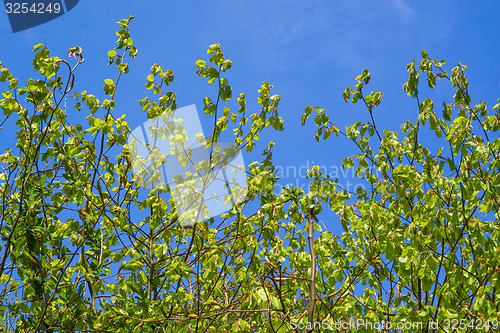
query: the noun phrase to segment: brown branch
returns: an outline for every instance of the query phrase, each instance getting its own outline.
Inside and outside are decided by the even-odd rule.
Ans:
[[[316,299],[315,283],[316,275],[316,258],[313,241],[314,233],[313,212],[315,205],[313,204],[309,206],[308,223],[308,238],[309,246],[311,257],[311,270],[310,293],[310,302],[308,312],[308,322],[312,324],[313,322],[314,310]],[[312,328],[311,328],[307,331],[312,333]],[[314,325],[311,325],[311,327],[314,327]]]

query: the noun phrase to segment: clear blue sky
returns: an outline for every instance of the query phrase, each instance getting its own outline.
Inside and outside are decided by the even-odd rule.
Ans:
[[[347,85],[354,86],[353,78],[365,68],[371,70],[372,80],[366,89],[384,91],[382,103],[375,111],[378,127],[399,131],[399,125],[408,119],[415,120],[418,112],[415,101],[406,96],[401,87],[407,78],[406,64],[413,59],[420,60],[420,52],[423,48],[435,59],[447,59],[450,70],[459,61],[468,66],[473,104],[483,100],[492,108],[500,94],[500,38],[500,1],[418,1],[398,0],[376,1],[238,1],[167,1],[81,0],[77,6],[66,14],[43,25],[15,34],[11,32],[6,13],[0,14],[0,60],[21,82],[33,75],[32,48],[37,43],[46,43],[52,54],[66,59],[68,47],[82,46],[85,63],[78,68],[76,90],[87,89],[102,98],[103,79],[116,77],[115,67],[108,67],[106,52],[115,46],[117,21],[131,14],[136,16],[131,25],[132,36],[139,51],[138,57],[130,63],[131,72],[121,81],[118,89],[116,115],[125,113],[132,129],[146,120],[137,102],[147,94],[144,85],[151,66],[154,62],[174,71],[176,79],[171,89],[178,95],[178,107],[194,104],[202,111],[202,97],[215,97],[216,87],[208,86],[206,80],[196,77],[196,59],[205,59],[208,45],[219,41],[226,56],[234,62],[228,78],[233,88],[233,96],[246,92],[249,109],[257,111],[256,94],[263,81],[273,83],[275,92],[281,94],[280,112],[285,121],[285,132],[268,131],[257,151],[264,149],[268,140],[275,140],[275,164],[284,168],[316,164],[340,168],[344,155],[357,153],[353,145],[340,138],[317,144],[313,137],[315,131],[312,120],[308,126],[300,127],[300,117],[306,105],[316,105],[324,107],[334,122],[341,127],[358,121],[368,121],[367,112],[359,105],[345,104],[340,96]],[[451,100],[450,89],[432,94],[438,112],[444,99]],[[4,130],[0,151],[12,145],[14,134],[9,138]],[[211,121],[206,116],[202,121],[206,133]],[[245,155],[246,162],[251,162],[257,155]],[[298,179],[300,185],[306,181]]]

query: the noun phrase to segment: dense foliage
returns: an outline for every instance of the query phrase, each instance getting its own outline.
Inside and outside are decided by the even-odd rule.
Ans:
[[[417,102],[418,119],[401,124],[402,139],[393,131],[377,129],[374,113],[382,98],[382,92],[363,92],[371,77],[368,69],[356,78],[356,88],[346,88],[343,99],[362,103],[372,121],[348,126],[344,132],[334,125],[323,108],[306,106],[302,124],[311,116],[318,127],[317,141],[340,137],[353,142],[360,153],[345,158],[344,168],[351,168],[370,185],[351,194],[317,166],[309,169],[310,192],[289,186],[275,194],[277,174],[272,157],[273,142],[267,143],[260,160],[249,164],[246,199],[221,216],[188,226],[180,225],[169,187],[146,189],[135,184],[128,142],[130,130],[124,116],[115,113],[115,94],[120,80],[129,70],[128,60],[138,54],[129,33],[130,18],[119,22],[117,47],[108,52],[109,64],[117,67],[117,78],[105,80],[103,101],[88,91],[74,92],[76,69],[84,64],[83,51],[79,46],[69,50],[75,64],[49,54],[49,50],[42,44],[35,46],[34,68],[39,74],[24,85],[2,64],[0,81],[8,84],[0,102],[6,122],[15,118],[17,145],[0,156],[1,245],[0,250],[0,325],[3,331],[30,332],[219,332],[240,331],[245,332],[332,331],[371,332],[375,322],[387,332],[395,331],[398,324],[405,324],[403,331],[450,331],[453,324],[459,332],[496,331],[500,309],[500,249],[499,245],[500,195],[500,103],[493,107],[495,114],[483,103],[472,106],[464,64],[459,64],[447,73],[444,61],[434,61],[423,50],[421,63],[408,63],[409,78],[403,90]],[[262,130],[283,130],[283,121],[278,114],[279,95],[271,93],[272,85],[264,82],[259,90],[259,112],[249,114],[244,93],[232,105],[232,89],[224,75],[233,63],[225,57],[218,43],[208,47],[209,60],[196,62],[197,74],[216,86],[214,95],[203,99],[205,113],[215,119],[209,144],[215,144],[222,133],[234,131],[234,147],[252,152]],[[176,109],[176,94],[165,91],[174,78],[173,73],[154,63],[145,85],[153,94],[138,102],[149,119]],[[423,76],[431,89],[440,81],[451,83],[456,93],[438,109],[430,98],[419,99],[419,78]],[[340,237],[327,230],[320,218],[327,209],[338,215],[344,231]],[[85,124],[72,123],[71,107],[88,114]],[[422,146],[418,138],[434,134],[437,149]]]

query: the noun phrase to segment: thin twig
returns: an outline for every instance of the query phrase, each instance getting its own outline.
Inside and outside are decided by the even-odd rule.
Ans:
[[[308,313],[308,321],[311,327],[307,332],[312,332],[312,327],[314,327],[313,323],[314,309],[316,301],[315,283],[316,275],[316,258],[313,241],[314,235],[313,212],[315,205],[313,204],[309,206],[308,223],[308,238],[309,246],[311,257],[311,270],[310,293],[310,301]]]

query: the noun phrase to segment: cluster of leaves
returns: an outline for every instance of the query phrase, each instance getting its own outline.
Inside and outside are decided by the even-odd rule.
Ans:
[[[345,251],[345,259],[320,258],[317,265],[332,268],[331,273],[342,277],[337,281],[344,284],[337,292],[343,296],[342,302],[330,300],[317,309],[323,317],[339,319],[339,312],[365,322],[378,322],[408,324],[409,331],[444,331],[455,330],[461,332],[496,331],[500,314],[499,224],[500,216],[500,140],[498,133],[500,126],[500,100],[489,112],[484,101],[472,107],[465,74],[466,66],[459,63],[450,74],[443,69],[445,61],[434,61],[422,50],[422,60],[417,68],[415,61],[407,65],[409,79],[403,86],[404,91],[418,102],[418,118],[415,125],[408,121],[400,126],[405,138],[399,139],[396,132],[387,130],[380,133],[374,122],[373,108],[381,103],[382,94],[376,91],[364,96],[363,87],[370,81],[370,74],[366,69],[357,78],[356,90],[347,87],[343,95],[344,101],[363,102],[373,121],[363,124],[358,122],[341,131],[333,124],[320,108],[307,107],[302,122],[316,109],[315,121],[318,126],[317,140],[322,133],[341,133],[357,146],[361,153],[344,158],[344,168],[356,168],[354,173],[370,183],[370,192],[358,187],[355,197],[344,191],[323,190],[335,188],[335,182],[325,177],[317,176],[318,190],[313,193],[340,215],[344,231],[342,240]],[[456,91],[452,102],[443,102],[442,116],[436,113],[433,100],[427,98],[421,103],[419,99],[419,78],[422,74],[427,77],[428,88],[434,89],[437,80],[450,81]],[[436,153],[419,143],[418,135],[427,122],[430,130],[424,133],[428,136],[435,136]],[[355,293],[355,285],[369,285],[359,293]],[[378,146],[369,143],[374,137]],[[361,326],[358,331],[370,330]]]
[[[498,231],[500,186],[500,139],[491,137],[500,129],[500,113],[491,114],[484,103],[472,107],[464,65],[457,65],[450,75],[443,70],[444,62],[433,61],[425,52],[418,68],[414,62],[407,66],[410,76],[403,89],[418,101],[418,122],[403,124],[404,140],[399,140],[395,131],[378,131],[372,111],[381,103],[382,93],[373,92],[365,97],[363,90],[371,78],[367,69],[357,79],[356,89],[346,88],[344,100],[363,101],[373,121],[365,124],[355,123],[342,131],[333,124],[323,108],[307,106],[302,121],[303,125],[314,111],[318,132],[315,139],[329,139],[332,132],[350,139],[361,152],[344,160],[345,168],[356,168],[356,174],[371,184],[371,192],[360,189],[354,195],[340,188],[336,181],[314,167],[308,171],[311,189],[307,194],[292,185],[275,194],[276,171],[272,161],[272,141],[263,152],[261,160],[248,165],[247,198],[220,217],[185,227],[180,225],[169,187],[144,190],[133,181],[133,169],[128,142],[130,131],[124,115],[115,115],[115,93],[122,74],[129,72],[128,58],[138,54],[129,33],[130,18],[121,21],[116,48],[108,52],[109,64],[117,65],[117,78],[104,80],[104,101],[86,91],[72,93],[76,110],[89,110],[85,125],[71,123],[64,102],[73,89],[76,68],[84,61],[81,48],[69,49],[77,63],[72,67],[67,61],[51,56],[44,45],[35,46],[34,68],[41,76],[20,87],[17,78],[1,65],[0,81],[9,83],[0,103],[7,120],[16,115],[16,147],[1,155],[0,196],[2,208],[0,219],[0,327],[5,331],[28,332],[230,332],[280,332],[313,330],[307,322],[348,322],[353,320],[420,323],[439,322],[442,331],[447,320],[486,322],[498,319],[499,296]],[[264,128],[284,129],[278,111],[280,95],[270,95],[272,85],[264,82],[259,90],[259,111],[248,116],[245,94],[238,95],[236,109],[231,105],[233,90],[224,74],[233,63],[225,57],[219,44],[208,47],[209,61],[196,61],[198,75],[217,85],[216,98],[203,97],[204,113],[215,120],[209,143],[216,143],[222,132],[232,128],[234,132],[233,146],[251,152]],[[138,101],[149,119],[176,109],[176,94],[163,91],[174,81],[174,73],[154,63],[145,87],[155,95]],[[439,78],[449,80],[457,90],[452,103],[444,103],[443,117],[436,115],[431,99],[419,103],[418,80],[423,73],[432,89]],[[319,226],[323,207],[338,213],[345,232],[340,238]],[[418,142],[418,134],[426,123],[445,144],[436,155]],[[371,329],[362,325],[348,330],[368,333]],[[66,81],[59,73],[61,64],[69,72]],[[473,123],[482,131],[474,133]]]

